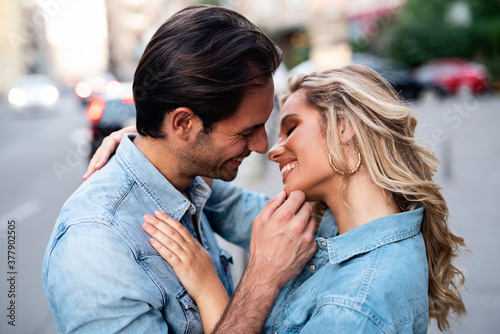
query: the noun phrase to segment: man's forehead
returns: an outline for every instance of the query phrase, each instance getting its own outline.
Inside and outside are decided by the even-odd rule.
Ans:
[[[223,128],[228,126],[241,132],[248,131],[258,128],[264,125],[269,118],[274,107],[274,86],[271,78],[267,85],[249,90],[246,94],[236,112],[227,119],[217,122],[214,129],[218,127]]]

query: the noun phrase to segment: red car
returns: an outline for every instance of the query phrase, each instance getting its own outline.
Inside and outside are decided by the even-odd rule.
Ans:
[[[449,95],[460,93],[464,93],[481,94],[487,92],[489,88],[489,76],[484,66],[461,59],[449,58],[443,58],[430,61],[417,68],[413,73],[414,79],[420,82],[431,83],[444,87]]]

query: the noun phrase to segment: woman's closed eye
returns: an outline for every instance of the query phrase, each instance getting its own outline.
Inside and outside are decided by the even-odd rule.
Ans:
[[[290,127],[286,130],[286,136],[290,136],[292,132],[293,132],[296,127],[296,125],[294,125]]]

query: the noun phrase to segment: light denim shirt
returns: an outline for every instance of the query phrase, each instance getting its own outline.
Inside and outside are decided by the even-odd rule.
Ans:
[[[43,281],[45,293],[60,333],[202,333],[203,329],[198,309],[179,281],[172,269],[149,244],[149,237],[142,229],[144,213],[153,214],[157,209],[165,212],[180,222],[197,238],[191,219],[199,224],[201,241],[210,254],[220,278],[229,294],[233,293],[233,283],[229,267],[230,255],[219,247],[206,215],[202,212],[212,190],[198,177],[187,191],[192,202],[175,189],[136,147],[129,137],[125,136],[112,159],[104,167],[89,178],[66,202],[56,223],[46,251],[43,267]],[[220,219],[221,234],[232,234],[232,239],[247,247],[250,239],[252,221],[268,199],[266,196],[245,192],[229,183],[216,181],[213,186],[217,191],[207,209],[215,226]],[[229,198],[227,208],[223,202]],[[253,203],[248,209],[245,203]]]
[[[397,214],[375,220],[338,236],[338,230],[330,210],[326,212],[317,233],[318,250],[303,271],[282,290],[266,323],[264,333],[426,333],[428,324],[428,268],[424,242],[420,229],[423,216],[423,207],[416,210]]]

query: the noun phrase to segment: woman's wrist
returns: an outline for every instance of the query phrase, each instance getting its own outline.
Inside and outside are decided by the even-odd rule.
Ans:
[[[205,333],[211,333],[215,328],[226,308],[229,301],[229,297],[226,290],[219,279],[217,284],[211,284],[204,290],[206,293],[199,296],[194,300],[197,304]]]

